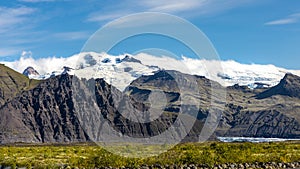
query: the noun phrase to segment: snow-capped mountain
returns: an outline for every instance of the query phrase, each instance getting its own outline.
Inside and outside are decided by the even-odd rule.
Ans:
[[[168,57],[155,57],[150,55],[144,54],[141,54],[134,56],[138,59],[144,64],[153,64],[161,68],[166,69],[178,70],[184,73],[204,76],[210,79],[218,82],[224,86],[231,86],[235,84],[246,86],[250,88],[263,87],[270,87],[276,85],[283,78],[286,73],[291,73],[296,75],[300,75],[300,70],[289,70],[271,65],[247,64],[242,64],[231,60],[227,61],[211,60],[199,59],[184,57],[180,60],[173,59]]]
[[[60,70],[52,71],[51,73],[41,74],[40,74],[31,66],[27,67],[23,72],[23,74],[31,79],[42,80],[47,79],[54,76],[58,76],[59,75],[68,73],[72,71],[73,69],[69,67],[65,66]]]
[[[159,68],[154,66],[145,65],[141,61],[137,59],[132,56],[127,55],[113,56],[105,54],[89,53],[85,53],[79,58],[78,63],[75,68],[75,75],[79,77],[88,79],[93,78],[104,78],[105,81],[113,85],[119,89],[123,90],[134,80],[143,75],[150,75],[159,70]]]
[[[81,65],[79,69],[76,69],[75,74],[80,77],[92,78],[92,77],[96,78],[100,77],[104,78],[107,82],[112,84],[120,89],[124,89],[132,81],[142,75],[149,75],[161,69],[172,70],[176,70],[184,73],[205,76],[210,79],[214,80],[225,86],[231,86],[235,84],[244,85],[253,88],[270,87],[278,84],[285,74],[289,72],[295,74],[300,75],[300,71],[296,70],[288,70],[276,67],[273,65],[264,65],[250,64],[252,65],[241,64],[234,61],[203,60],[184,57],[179,60],[174,58],[166,57],[158,57],[146,54],[112,56],[104,53],[100,54],[94,53],[87,53],[82,56],[79,62]]]
[[[247,64],[243,64],[233,61],[225,61],[209,60],[184,57],[177,59],[163,56],[159,57],[143,53],[135,55],[123,54],[125,55],[113,56],[106,53],[84,52],[65,58],[58,58],[54,57],[37,59],[29,58],[20,58],[20,60],[13,62],[1,62],[6,65],[20,72],[29,66],[36,68],[41,73],[38,75],[30,75],[29,78],[40,79],[44,79],[65,73],[74,74],[79,77],[88,79],[91,78],[104,78],[107,82],[112,84],[122,90],[134,80],[143,75],[149,75],[161,69],[172,70],[176,70],[183,73],[192,74],[203,76],[216,81],[225,86],[231,86],[235,84],[250,86],[250,88],[263,87],[270,87],[278,84],[285,74],[289,72],[300,76],[300,70],[289,70],[271,65]]]
[[[33,67],[30,66],[28,67],[24,70],[22,74],[32,79],[38,78],[40,75]]]

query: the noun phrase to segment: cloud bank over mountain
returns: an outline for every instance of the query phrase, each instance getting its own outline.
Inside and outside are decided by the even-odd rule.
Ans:
[[[152,67],[158,67],[159,69],[174,70],[189,74],[204,76],[210,79],[217,81],[223,85],[226,86],[237,84],[242,85],[247,85],[250,87],[256,82],[268,84],[272,86],[276,85],[284,76],[287,72],[300,75],[300,70],[290,70],[277,67],[273,65],[247,64],[242,64],[232,60],[222,61],[191,58],[183,56],[180,60],[164,56],[159,57],[143,53],[135,55],[124,54],[117,56],[113,56],[106,53],[95,53],[93,52],[76,54],[69,57],[51,57],[34,59],[29,52],[23,52],[23,53],[19,60],[8,62],[2,62],[7,66],[21,73],[29,66],[33,67],[35,69],[41,74],[50,73],[54,71],[62,71],[63,66],[67,66],[75,69],[75,74],[78,73],[82,76],[88,78],[92,77],[97,78],[112,76],[116,76],[110,78],[129,78],[127,77],[120,77],[116,75],[116,71],[123,71],[122,73],[127,72],[130,80],[137,78],[144,73],[147,74],[152,71],[157,70]],[[112,63],[106,63],[102,61],[106,59],[113,60],[120,58],[124,58],[125,56],[129,56],[140,61],[142,63],[137,63],[129,62],[120,66],[115,61]],[[91,65],[87,64],[87,56],[98,63]]]

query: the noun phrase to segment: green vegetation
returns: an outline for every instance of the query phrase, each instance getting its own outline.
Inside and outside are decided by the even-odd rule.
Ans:
[[[71,167],[88,168],[108,166],[115,167],[131,167],[135,168],[144,164],[151,165],[160,164],[158,165],[187,164],[205,164],[212,165],[216,164],[233,163],[276,162],[292,162],[300,160],[300,146],[299,142],[271,143],[222,143],[212,142],[210,143],[188,143],[177,145],[170,150],[157,156],[146,158],[129,158],[116,155],[109,152],[99,146],[88,144],[66,145],[8,145],[0,147],[0,162],[1,166],[47,168],[56,168],[69,166]],[[141,146],[145,148],[148,145],[132,145],[134,146],[129,146],[127,151],[130,152],[132,147],[136,147]],[[155,146],[152,145],[147,147],[155,150]]]

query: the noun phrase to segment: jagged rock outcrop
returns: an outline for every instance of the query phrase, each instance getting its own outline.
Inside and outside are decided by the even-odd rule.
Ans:
[[[1,133],[2,137],[1,142],[72,142],[87,141],[88,137],[83,131],[77,118],[72,99],[71,83],[72,83],[71,76],[67,75],[68,74],[49,79],[41,83],[33,89],[23,93],[4,105],[0,110],[0,128],[7,131]]]

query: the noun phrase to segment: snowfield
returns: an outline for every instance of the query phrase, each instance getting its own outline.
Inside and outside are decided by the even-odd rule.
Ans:
[[[161,69],[170,70],[176,70],[184,73],[204,76],[210,79],[218,82],[224,86],[231,86],[235,84],[246,85],[252,88],[258,87],[258,84],[263,84],[267,86],[273,86],[279,83],[286,73],[292,73],[300,76],[300,70],[290,70],[277,67],[273,65],[243,64],[231,60],[225,61],[210,60],[190,58],[182,56],[180,60],[164,56],[159,57],[143,53],[135,55],[125,54],[117,56],[113,56],[106,53],[84,52],[66,58],[60,57],[54,57],[35,59],[31,57],[22,57],[18,60],[11,62],[1,62],[5,65],[22,73],[29,65],[39,72],[39,75],[29,75],[29,78],[40,79],[44,79],[61,74],[66,72],[64,65],[74,69],[67,72],[73,74],[79,77],[88,79],[93,78],[104,78],[107,82],[112,84],[121,90],[122,90],[134,80],[143,75],[150,75]]]

